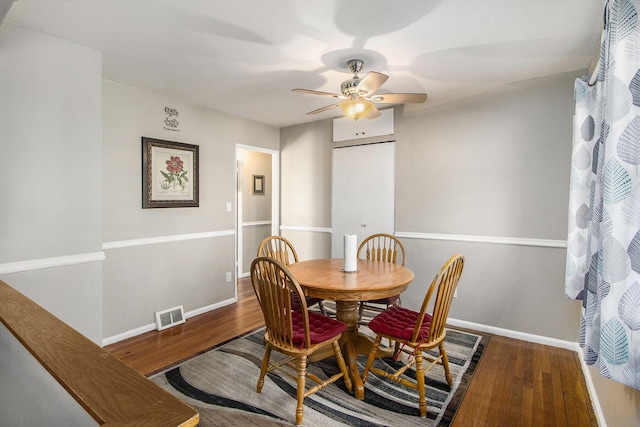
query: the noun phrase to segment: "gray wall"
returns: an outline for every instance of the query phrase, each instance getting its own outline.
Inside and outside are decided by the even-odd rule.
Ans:
[[[329,119],[280,129],[281,171],[281,227],[285,226],[281,234],[293,243],[301,260],[331,257],[331,158],[332,123]]]
[[[0,174],[0,198],[2,205],[0,212],[0,278],[97,343],[102,340],[102,190],[102,119],[101,56],[99,52],[33,31],[4,21],[0,27],[0,142],[3,164]]]
[[[419,238],[407,240],[408,262],[416,273],[416,285],[409,288],[404,299],[408,301],[419,301],[438,266],[454,252],[466,254],[465,270],[450,316],[457,319],[564,340],[578,341],[580,303],[564,298],[564,275],[566,249],[491,243],[473,243],[456,241],[457,236],[486,236],[488,242],[500,238],[566,241],[573,106],[573,80],[579,74],[565,74],[515,84],[497,91],[469,99],[420,115],[397,113],[395,131],[397,152],[396,203],[396,233],[404,232],[445,235],[455,241],[443,241]]]
[[[574,342],[578,342],[580,303],[564,296],[565,248],[552,247],[559,241],[566,241],[573,104],[573,80],[582,73],[570,73],[520,83],[420,114],[397,107],[395,117],[396,159],[396,232],[412,238],[402,238],[408,253],[407,265],[416,273],[416,279],[402,297],[404,305],[416,308],[434,274],[448,256],[456,252],[464,253],[467,263],[449,317],[485,325]],[[281,129],[282,221],[283,233],[315,256],[330,256],[330,235],[313,227],[330,227],[331,199],[331,120]],[[603,378],[593,368],[589,368],[607,425],[636,426],[640,417],[640,392]],[[310,186],[315,189],[315,200],[298,203],[298,192]],[[464,241],[479,236],[478,242]]]
[[[566,240],[569,173],[572,133],[573,81],[577,73],[524,82],[420,114],[410,114],[398,106],[395,111],[396,169],[396,234],[415,236],[403,239],[407,252],[407,264],[416,273],[416,279],[402,297],[406,306],[418,308],[432,277],[446,259],[457,251],[467,256],[467,263],[451,313],[451,318],[527,333],[577,342],[580,303],[564,297],[564,276],[565,248],[544,247],[547,240],[553,243]],[[330,227],[331,199],[331,120],[281,129],[282,209],[282,226]],[[318,247],[330,241],[324,233],[297,231],[297,239]],[[543,247],[493,242],[503,238],[540,240]],[[461,236],[480,236],[489,242],[463,242]],[[330,247],[323,246],[317,253],[330,254]],[[447,240],[434,240],[433,234],[445,236]],[[309,197],[308,189],[313,189],[313,197]]]
[[[198,313],[232,301],[235,295],[234,282],[226,282],[226,273],[235,271],[235,209],[227,211],[227,203],[236,204],[235,148],[237,143],[275,150],[279,148],[279,129],[193,106],[177,100],[103,80],[101,53],[5,21],[0,27],[0,115],[3,119],[0,136],[3,158],[0,221],[0,278],[39,304],[98,344],[136,334],[153,327],[155,311],[183,303],[186,312]],[[195,144],[200,147],[200,208],[142,209],[142,173],[141,136]],[[179,132],[165,129],[165,106],[179,110]]]
[[[236,210],[227,211],[227,202],[235,206],[236,188],[236,144],[252,145],[270,149],[278,149],[278,129],[221,113],[192,106],[177,100],[105,80],[103,85],[104,107],[104,235],[106,258],[104,265],[104,337],[113,339],[153,325],[155,311],[183,304],[185,312],[198,312],[231,302],[235,297],[235,281],[226,282],[226,273],[235,271],[235,234]],[[176,208],[142,209],[141,160],[141,136],[198,145],[200,160],[199,172],[200,202],[198,208]],[[165,129],[165,107],[178,109],[179,132]]]

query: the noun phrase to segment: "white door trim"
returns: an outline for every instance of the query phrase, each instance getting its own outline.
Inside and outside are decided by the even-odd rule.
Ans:
[[[236,198],[235,202],[237,211],[235,220],[236,240],[236,278],[241,276],[243,272],[239,270],[243,263],[242,255],[243,251],[242,243],[243,233],[242,226],[243,228],[241,193],[242,167],[239,163],[238,149],[267,154],[271,156],[271,167],[272,165],[271,180],[272,185],[271,192],[272,196],[271,211],[271,235],[279,235],[280,225],[280,174],[279,170],[280,166],[280,154],[278,150],[269,149],[242,144],[236,144],[235,156],[236,158],[236,167],[235,192]]]

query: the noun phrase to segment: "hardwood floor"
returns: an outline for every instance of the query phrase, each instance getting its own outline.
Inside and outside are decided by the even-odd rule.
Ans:
[[[238,302],[234,304],[188,319],[186,323],[161,331],[152,331],[137,336],[105,347],[105,349],[137,371],[144,375],[148,376],[172,366],[203,352],[244,333],[252,331],[264,325],[263,317],[249,278],[239,280],[238,289]]]
[[[452,425],[454,427],[481,426],[598,426],[591,404],[577,354],[571,351],[493,335],[485,334],[491,337]],[[160,332],[153,331],[104,347],[111,353],[142,374],[147,376],[165,369],[237,336],[262,326],[264,322],[249,279],[240,279],[238,286],[238,303],[189,319],[186,323]]]

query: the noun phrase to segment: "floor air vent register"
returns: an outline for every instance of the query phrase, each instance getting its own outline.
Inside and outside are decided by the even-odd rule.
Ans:
[[[180,324],[185,323],[183,306],[182,305],[155,312],[156,326],[157,330],[160,331]]]

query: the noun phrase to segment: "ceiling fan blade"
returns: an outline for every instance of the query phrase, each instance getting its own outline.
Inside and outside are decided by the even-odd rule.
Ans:
[[[343,99],[345,98],[343,95],[332,93],[327,92],[319,91],[304,89],[300,89],[296,88],[291,90],[294,92],[308,94],[326,96],[334,97],[335,98]]]
[[[369,113],[366,118],[368,119],[372,119],[381,116],[381,112],[374,106]]]
[[[340,105],[338,104],[332,104],[309,112],[305,114],[309,115],[316,114],[317,114],[328,110],[332,108],[337,107]]]
[[[397,93],[393,94],[378,94],[371,97],[371,101],[378,103],[421,103],[425,102],[427,98],[427,94],[419,93]]]
[[[377,90],[384,84],[389,77],[387,75],[372,71],[370,71],[361,79],[357,87],[358,94],[362,96],[374,94],[373,93]]]

